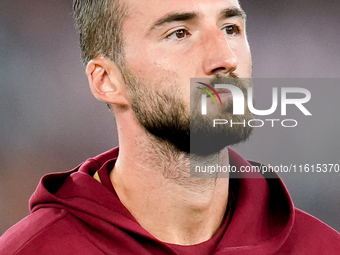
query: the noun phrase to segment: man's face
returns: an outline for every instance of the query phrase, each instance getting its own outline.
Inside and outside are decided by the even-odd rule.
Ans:
[[[193,115],[199,119],[198,125],[209,125],[207,120],[198,114],[199,109],[192,114],[190,123],[190,78],[240,77],[241,78],[251,78],[251,57],[245,31],[245,20],[237,0],[138,0],[123,0],[128,8],[128,15],[123,25],[124,53],[124,63],[123,74],[131,96],[132,106],[140,123],[152,134],[161,140],[168,142],[181,151],[189,152],[189,145],[190,124],[192,125]],[[225,146],[238,142],[233,141]],[[228,98],[221,99],[228,102]],[[245,140],[247,136],[238,140]],[[248,85],[241,84],[244,88]],[[198,129],[192,126],[193,130]]]

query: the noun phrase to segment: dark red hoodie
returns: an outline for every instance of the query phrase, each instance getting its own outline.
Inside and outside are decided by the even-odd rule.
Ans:
[[[72,171],[64,173],[51,174],[43,177],[36,191],[31,198],[30,203],[31,214],[6,232],[0,239],[0,255],[25,254],[82,254],[136,254],[140,255],[153,254],[227,254],[231,255],[242,254],[340,254],[340,234],[318,220],[294,207],[287,191],[281,180],[277,178],[237,179],[230,179],[230,198],[225,222],[219,232],[211,239],[198,245],[184,246],[169,244],[159,241],[140,226],[119,200],[110,182],[108,174],[112,168],[118,155],[117,148],[87,161]],[[234,151],[229,149],[230,163],[238,167],[250,164]],[[101,183],[94,179],[93,174],[98,171]]]

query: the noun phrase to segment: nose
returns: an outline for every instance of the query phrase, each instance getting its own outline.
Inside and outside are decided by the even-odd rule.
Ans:
[[[233,50],[230,46],[230,44],[226,38],[224,33],[220,30],[216,28],[214,32],[211,29],[208,35],[204,37],[203,42],[204,47],[203,48],[204,55],[203,64],[203,70],[205,74],[210,76],[220,74],[227,74],[233,72],[237,68],[238,62],[237,58]]]

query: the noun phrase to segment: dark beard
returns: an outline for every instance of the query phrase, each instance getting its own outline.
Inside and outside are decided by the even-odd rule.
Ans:
[[[247,83],[251,79],[244,80],[237,78],[234,74],[232,78],[217,78],[210,80],[209,85],[213,87],[216,84],[228,84],[233,85],[241,89],[245,98],[245,115],[233,115],[233,100],[231,99],[224,103],[222,107],[220,105],[218,112],[210,114],[208,113],[207,117],[201,114],[200,111],[201,102],[199,98],[202,93],[197,95],[194,99],[191,97],[190,130],[190,152],[197,155],[206,156],[219,152],[226,147],[246,141],[252,133],[253,128],[247,124],[249,120],[253,118],[253,115],[246,104],[248,95],[247,87],[253,85]],[[223,125],[217,125],[213,127],[213,119],[226,119],[230,123]],[[231,120],[234,123],[243,123],[245,120],[245,126],[241,124],[230,125]]]
[[[247,106],[245,116],[238,116],[232,115],[232,102],[229,100],[226,107],[221,107],[215,118],[208,118],[200,114],[198,103],[191,104],[190,116],[187,116],[187,106],[173,93],[171,94],[161,90],[155,91],[139,81],[137,77],[127,70],[124,73],[124,78],[130,92],[132,100],[132,108],[140,124],[159,142],[163,144],[169,149],[188,154],[204,155],[208,155],[216,153],[228,146],[242,142],[248,139],[251,133],[252,128],[248,126],[236,125],[232,127],[228,125],[219,125],[213,128],[213,119],[231,119],[236,122],[242,122],[245,118],[246,122],[253,117]],[[216,84],[232,84],[239,87],[243,92],[247,96],[247,90],[245,85],[237,78],[230,79],[220,78],[212,79],[210,83],[213,87]]]
[[[226,147],[246,141],[249,137],[253,129],[253,128],[246,124],[252,118],[248,115],[240,116],[231,115],[229,112],[222,110],[222,118],[216,118],[219,119],[225,119],[229,121],[229,124],[220,125],[216,125],[216,127],[213,127],[213,120],[204,119],[202,115],[198,115],[196,118],[194,117],[191,118],[190,129],[190,153],[203,156],[211,155],[220,151]],[[235,124],[230,127],[230,123],[231,119],[233,123],[243,123],[245,119],[246,125],[240,124]],[[227,114],[223,114],[224,111]]]
[[[133,100],[132,107],[140,124],[161,143],[166,143],[167,146],[181,152],[190,153],[190,117],[183,117],[183,114],[186,110],[184,105],[171,95],[156,93],[154,96],[143,95],[146,97],[139,97]],[[149,107],[144,107],[146,102]]]

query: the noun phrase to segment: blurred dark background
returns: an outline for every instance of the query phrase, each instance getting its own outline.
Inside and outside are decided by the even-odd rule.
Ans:
[[[19,0],[15,1],[1,0],[0,5],[0,151],[0,235],[7,229],[28,214],[28,199],[34,191],[42,175],[50,172],[65,171],[75,167],[86,159],[118,145],[114,121],[104,104],[97,101],[91,95],[80,58],[77,35],[73,25],[71,0]],[[340,39],[339,24],[340,2],[332,0],[286,0],[266,1],[241,0],[242,6],[248,14],[248,35],[253,55],[254,77],[261,78],[340,78]],[[339,163],[339,122],[326,121],[322,125],[315,122],[315,127],[305,126],[295,130],[272,129],[269,134],[266,130],[256,131],[248,143],[234,148],[247,158],[271,164]],[[334,175],[282,176],[291,193],[296,206],[321,219],[339,231],[340,227],[340,195],[340,174]],[[339,106],[337,92],[338,86],[319,87],[328,90],[333,97],[320,99],[334,102],[334,107]],[[334,108],[334,119],[339,119],[338,108]],[[316,158],[325,162],[312,161]]]

